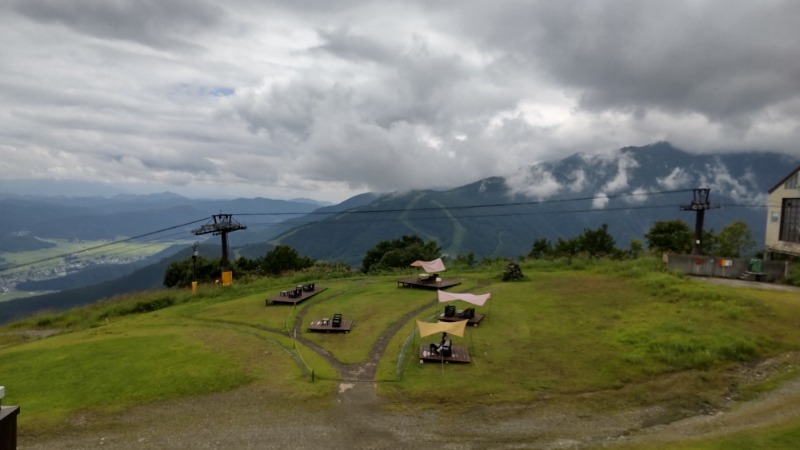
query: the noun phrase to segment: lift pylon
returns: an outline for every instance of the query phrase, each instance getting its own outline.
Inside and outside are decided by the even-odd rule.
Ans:
[[[714,208],[719,208],[719,206],[712,206],[709,199],[710,189],[708,188],[698,188],[693,190],[693,201],[690,203],[685,205],[681,205],[681,210],[692,211],[696,211],[695,230],[695,238],[692,247],[692,255],[703,255],[702,242],[703,232],[704,214],[706,210]]]
[[[228,245],[227,234],[233,231],[242,230],[248,227],[234,220],[231,214],[221,214],[212,215],[212,221],[191,232],[196,235],[212,234],[221,236],[222,255],[221,260],[222,275],[223,285],[229,285],[232,281],[232,276],[229,269],[228,258]]]

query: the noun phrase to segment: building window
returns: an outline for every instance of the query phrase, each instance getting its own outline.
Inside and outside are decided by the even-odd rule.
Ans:
[[[788,190],[800,188],[800,171],[789,178],[787,180],[784,185],[784,188]]]
[[[800,198],[784,198],[782,202],[781,217],[779,236],[779,241],[792,242],[800,242]]]

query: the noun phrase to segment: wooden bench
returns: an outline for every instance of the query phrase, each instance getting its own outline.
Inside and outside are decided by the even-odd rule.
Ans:
[[[438,354],[430,354],[430,343],[425,344],[421,344],[419,350],[419,362],[422,363],[428,362],[449,363],[470,363],[471,359],[469,352],[466,346],[452,345],[452,356],[445,356]]]
[[[314,321],[311,322],[307,330],[311,332],[344,333],[348,333],[351,329],[354,321],[347,319],[343,319],[340,314],[335,314],[333,319],[325,318]]]

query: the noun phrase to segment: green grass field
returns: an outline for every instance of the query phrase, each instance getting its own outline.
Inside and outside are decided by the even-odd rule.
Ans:
[[[478,311],[486,316],[480,326],[468,328],[463,338],[454,337],[454,344],[468,346],[473,364],[443,366],[417,363],[416,349],[423,340],[415,331],[414,320],[432,321],[441,309],[434,291],[398,288],[393,280],[408,273],[318,280],[313,274],[239,282],[229,287],[202,286],[199,292],[168,290],[134,295],[63,313],[37,316],[0,328],[0,384],[7,386],[5,404],[25,405],[19,432],[34,434],[61,429],[70,416],[86,410],[100,415],[159,400],[223,391],[247,384],[262,384],[267,395],[302,402],[333,398],[338,372],[321,356],[292,336],[297,333],[344,364],[365,362],[382,333],[396,323],[400,330],[392,336],[377,368],[378,393],[395,409],[442,408],[458,411],[466,394],[476,403],[498,405],[557,399],[569,403],[576,395],[595,393],[599,408],[657,403],[673,411],[676,418],[700,404],[715,404],[729,387],[732,367],[800,349],[800,303],[795,292],[764,291],[705,285],[662,271],[655,258],[622,262],[573,260],[523,262],[524,281],[501,282],[502,264],[469,270],[448,269],[447,276],[462,280],[451,292],[492,293],[492,299]],[[773,449],[798,438],[800,423],[787,423],[782,426],[676,448],[756,448],[762,443]],[[265,297],[289,286],[312,279],[326,291],[297,306],[265,306]],[[304,323],[336,312],[354,321],[353,331],[343,335],[307,333]],[[756,396],[799,374],[793,370],[778,380],[768,378],[741,388],[743,393]],[[31,330],[58,331],[45,338],[31,338]],[[423,311],[402,324],[397,321],[415,310]],[[299,314],[304,322],[293,329]]]

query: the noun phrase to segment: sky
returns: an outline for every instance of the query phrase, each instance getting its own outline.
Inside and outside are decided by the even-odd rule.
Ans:
[[[761,151],[800,154],[800,1],[600,1],[441,1],[83,0],[0,0],[0,180],[33,179],[95,181],[143,193],[169,191],[193,197],[309,198],[337,203],[357,194],[459,186],[491,176],[513,176],[531,165],[580,153],[607,153],[623,147],[666,141],[690,153]]]

